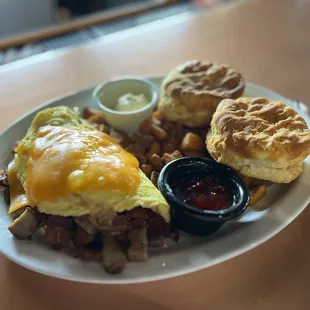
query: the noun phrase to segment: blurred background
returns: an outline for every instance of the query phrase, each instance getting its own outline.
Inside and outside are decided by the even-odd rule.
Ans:
[[[111,33],[134,27],[173,16],[177,18],[183,14],[190,12],[198,15],[202,10],[211,9],[225,2],[237,1],[235,0],[131,0],[0,0],[0,65],[4,64],[52,50],[82,44]]]

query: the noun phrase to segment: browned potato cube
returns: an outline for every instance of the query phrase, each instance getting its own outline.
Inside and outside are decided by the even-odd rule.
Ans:
[[[153,154],[150,158],[150,160],[149,161],[152,166],[154,171],[160,172],[163,167],[163,164],[160,157],[156,154]]]
[[[145,174],[148,178],[150,178],[152,171],[153,168],[152,165],[148,164],[145,164],[141,166],[141,169]]]
[[[92,115],[87,119],[89,123],[104,124],[105,122],[105,120],[103,114],[99,112],[96,113]]]
[[[165,163],[163,164],[168,164],[170,162],[174,160],[182,157],[182,154],[177,150],[172,153],[173,154],[165,153],[162,157],[162,161]]]
[[[155,154],[159,155],[160,153],[160,144],[156,141],[152,143],[148,149],[146,153],[146,158],[150,159],[153,154]]]
[[[82,114],[82,116],[84,119],[88,119],[93,115],[98,113],[98,111],[91,108],[87,108],[89,107],[85,108]]]
[[[175,150],[179,149],[179,143],[178,141],[169,139],[169,141],[165,141],[161,142],[161,154],[169,153],[169,154],[174,152]]]
[[[262,185],[254,186],[250,188],[251,199],[250,202],[250,206],[254,206],[256,204],[262,199],[263,199],[266,194],[266,185],[264,184]]]
[[[147,119],[142,123],[140,127],[140,131],[145,134],[151,134],[152,132],[152,120],[153,119],[149,118]]]
[[[186,152],[196,152],[203,151],[205,147],[204,143],[201,137],[193,133],[187,133],[184,137],[181,143],[180,150],[184,153],[186,154]]]
[[[152,124],[152,131],[151,131],[154,137],[159,140],[166,140],[168,138],[168,134],[165,130],[158,126],[154,124]]]
[[[163,120],[163,115],[157,110],[152,113],[152,117],[159,120]]]

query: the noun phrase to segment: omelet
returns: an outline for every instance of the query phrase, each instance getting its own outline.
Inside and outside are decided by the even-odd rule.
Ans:
[[[24,206],[36,206],[40,212],[53,215],[76,217],[114,211],[119,213],[139,206],[152,210],[163,217],[166,222],[170,223],[170,213],[169,206],[159,191],[140,169],[137,159],[125,150],[110,137],[104,133],[99,132],[87,122],[79,117],[74,111],[64,106],[61,106],[40,111],[35,117],[25,136],[15,150],[14,160],[9,165],[8,174],[11,201],[9,214]]]

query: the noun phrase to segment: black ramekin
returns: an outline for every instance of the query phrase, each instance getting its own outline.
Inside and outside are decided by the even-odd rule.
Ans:
[[[217,231],[223,224],[240,216],[245,211],[249,204],[250,196],[247,186],[243,180],[234,170],[211,159],[194,157],[186,157],[172,161],[163,168],[159,176],[158,185],[160,191],[170,206],[171,220],[174,226],[192,235],[202,236],[211,234]],[[185,203],[174,194],[173,187],[177,182],[185,177],[185,176],[198,175],[214,176],[220,182],[226,186],[231,191],[232,203],[229,208],[217,211],[205,210],[200,210]]]

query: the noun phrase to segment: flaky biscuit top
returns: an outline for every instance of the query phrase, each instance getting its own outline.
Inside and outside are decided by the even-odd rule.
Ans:
[[[170,97],[188,108],[189,111],[198,111],[205,108],[215,108],[220,101],[225,98],[236,98],[243,94],[245,82],[241,75],[232,68],[228,66],[209,62],[198,61],[194,60],[185,63],[179,66],[170,72],[164,81],[162,86],[162,90],[166,96]]]
[[[227,148],[236,153],[246,158],[275,161],[287,161],[302,160],[310,154],[310,132],[304,119],[293,109],[284,103],[279,101],[270,101],[264,98],[247,98],[243,97],[236,100],[228,99],[222,101],[218,106],[211,123],[212,134],[210,143],[213,144],[213,150],[218,150],[219,154],[213,154],[218,158],[222,149]]]

